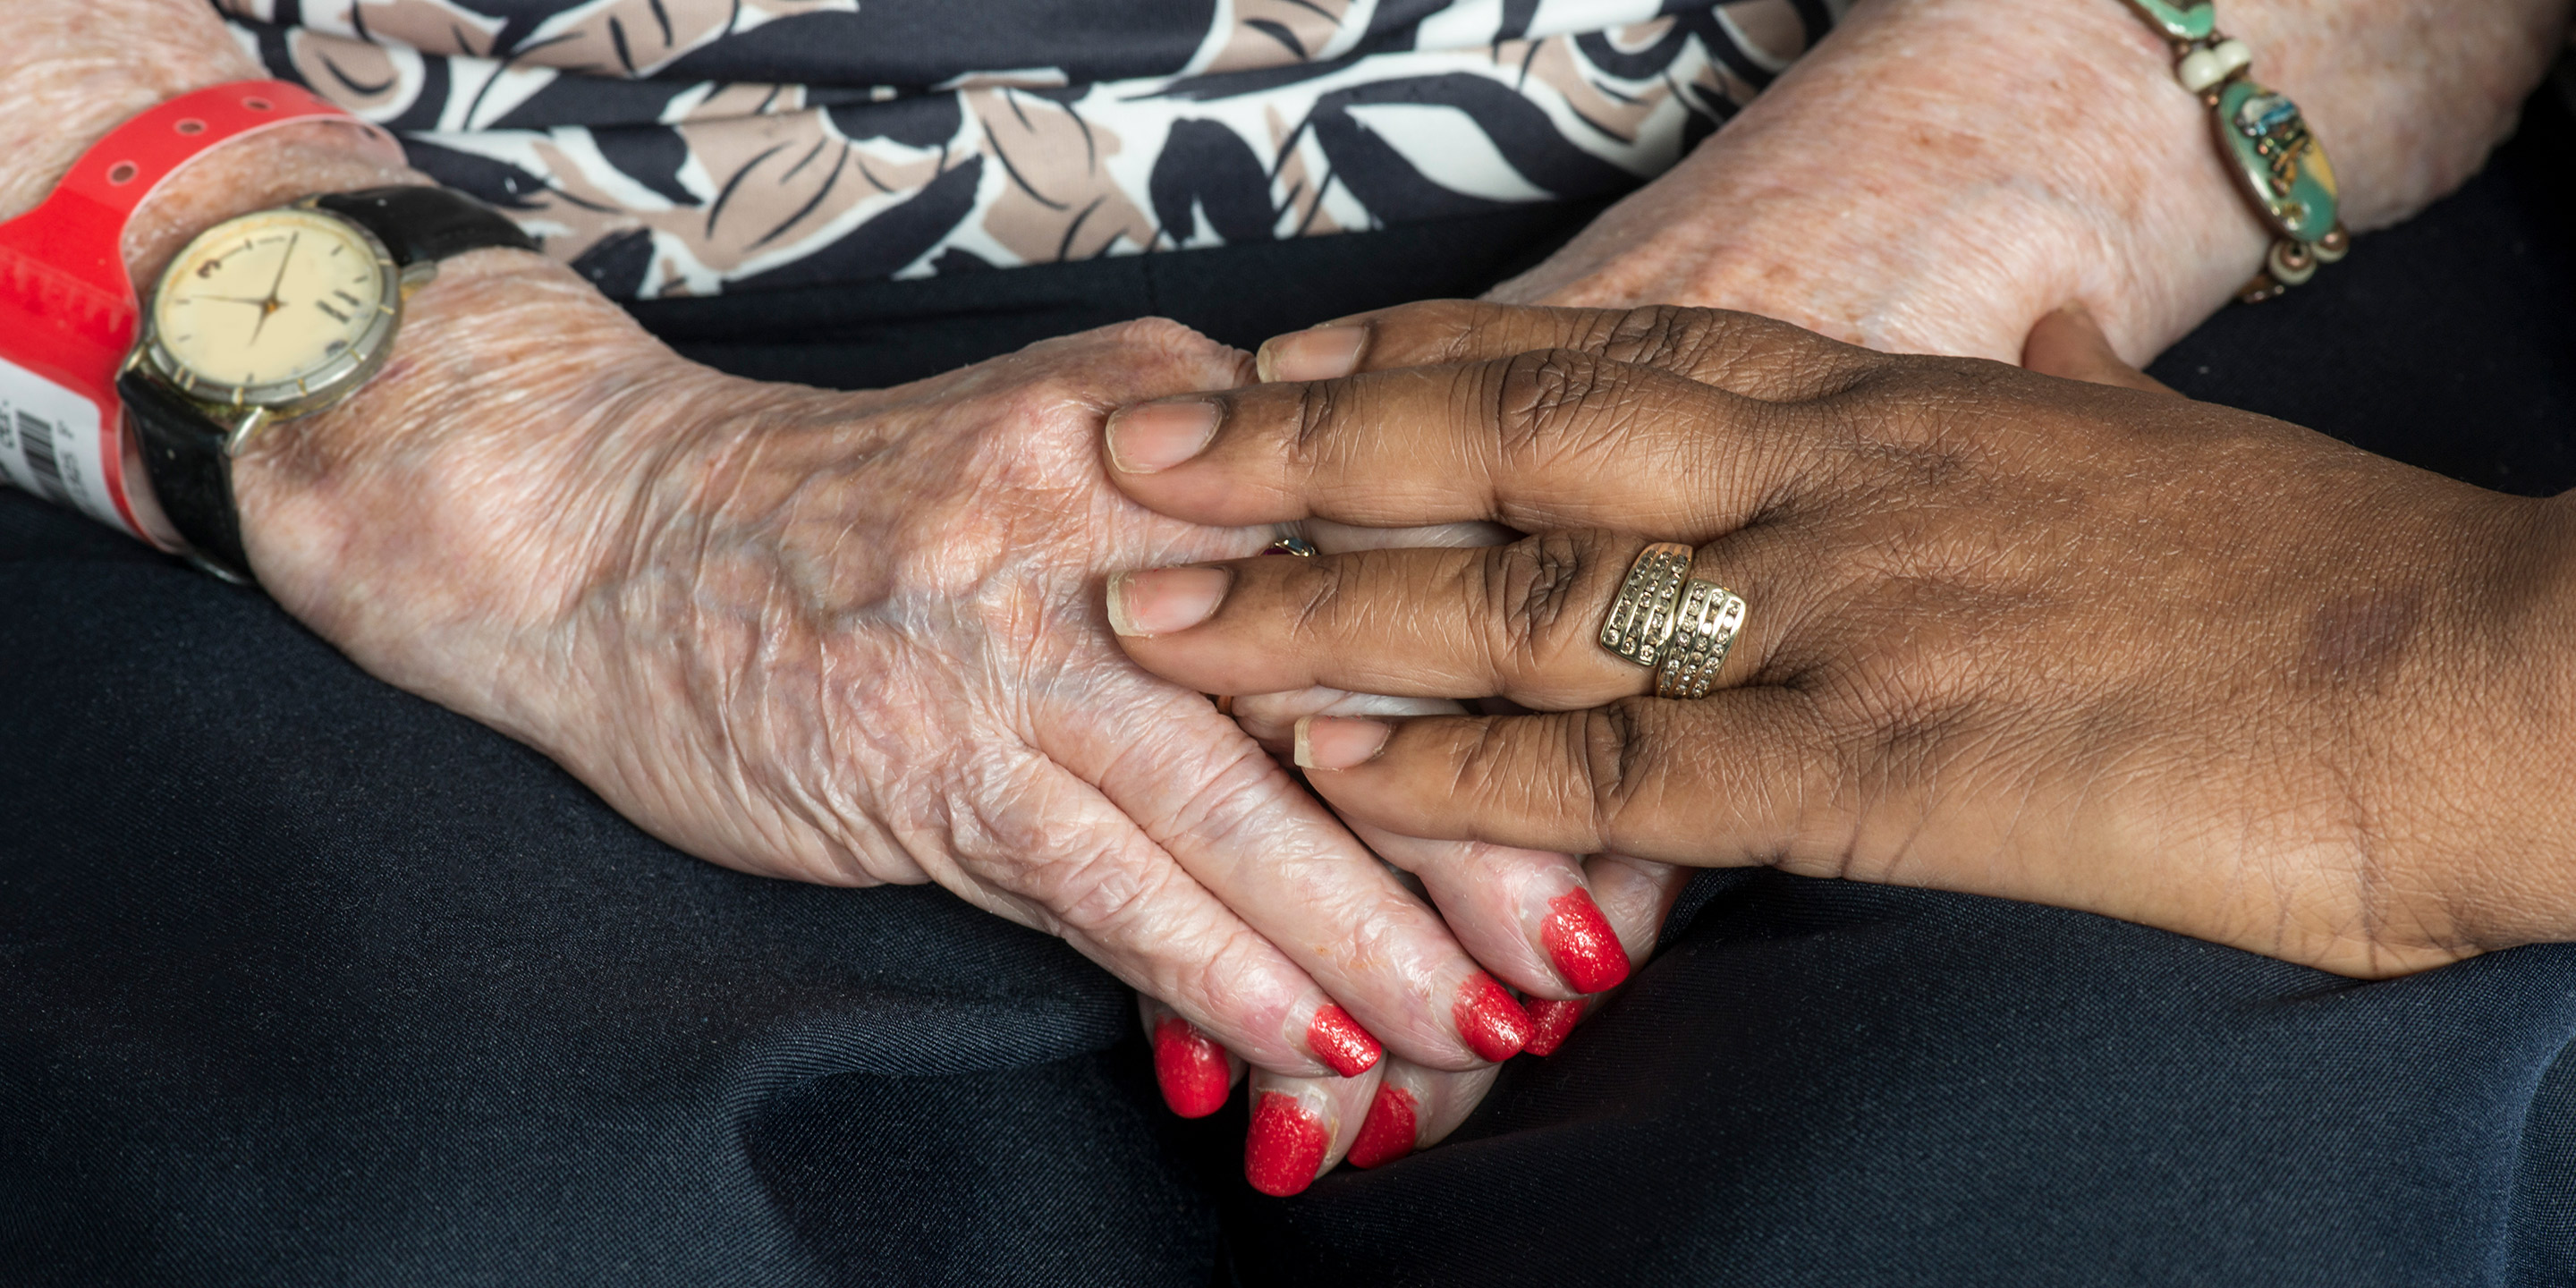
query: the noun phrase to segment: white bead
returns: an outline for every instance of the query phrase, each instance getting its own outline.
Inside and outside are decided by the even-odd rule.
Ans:
[[[2222,77],[2230,75],[2249,66],[2251,61],[2251,50],[2240,40],[2231,38],[2216,45],[2212,51],[2217,59]]]
[[[2188,91],[2197,94],[2218,83],[2226,74],[2221,68],[2219,58],[2206,48],[2193,51],[2182,59],[2176,69],[2177,78]]]

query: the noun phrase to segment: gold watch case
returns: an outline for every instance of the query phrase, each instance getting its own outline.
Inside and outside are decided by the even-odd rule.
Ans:
[[[391,351],[401,323],[404,298],[435,273],[434,262],[405,271],[373,232],[344,216],[303,203],[247,214],[213,227],[190,242],[165,270],[144,310],[143,333],[130,363],[198,404],[217,422],[230,425],[226,454],[237,453],[263,426],[325,410],[346,398],[378,371]]]

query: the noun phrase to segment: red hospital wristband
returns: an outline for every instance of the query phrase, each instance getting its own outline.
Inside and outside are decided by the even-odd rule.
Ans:
[[[172,99],[126,121],[82,156],[42,205],[0,227],[0,470],[12,483],[148,539],[127,504],[123,476],[123,426],[113,381],[135,342],[140,308],[123,260],[122,239],[131,216],[159,187],[190,162],[223,144],[299,121],[334,120],[360,128],[398,165],[403,154],[389,135],[298,86],[276,80],[217,85]]]

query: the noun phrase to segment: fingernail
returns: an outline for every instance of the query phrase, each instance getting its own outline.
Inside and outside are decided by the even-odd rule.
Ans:
[[[1630,965],[1626,952],[1608,922],[1586,890],[1577,888],[1549,902],[1550,911],[1541,928],[1541,943],[1562,975],[1579,993],[1597,993],[1618,985],[1629,975]]]
[[[1201,1118],[1215,1112],[1225,1104],[1230,1088],[1230,1074],[1224,1050],[1204,1033],[1179,1016],[1166,1016],[1157,1023],[1153,1036],[1156,1076],[1167,1105],[1182,1118]]]
[[[1346,1158],[1354,1167],[1372,1168],[1405,1156],[1415,1149],[1417,1134],[1417,1107],[1413,1096],[1403,1089],[1383,1084],[1378,1089]]]
[[[1313,1053],[1342,1077],[1353,1077],[1375,1065],[1382,1055],[1381,1044],[1338,1005],[1328,1003],[1317,1010],[1306,1033],[1306,1041]]]
[[[1368,761],[1382,749],[1394,731],[1392,726],[1380,721],[1353,717],[1309,716],[1301,718],[1295,727],[1293,762],[1302,768],[1334,770],[1350,768]]]
[[[1127,473],[1150,473],[1174,467],[1202,453],[1220,422],[1219,406],[1202,398],[1140,404],[1124,408],[1110,415],[1106,429],[1107,448],[1114,468]]]
[[[1526,1053],[1542,1056],[1553,1055],[1573,1030],[1587,1008],[1588,998],[1562,1001],[1546,999],[1529,999],[1523,1003],[1532,1025],[1530,1034],[1523,1048]]]
[[[1365,328],[1353,326],[1323,326],[1275,337],[1263,344],[1256,356],[1256,378],[1263,383],[1339,379],[1355,370],[1368,335]]]
[[[1480,972],[1469,979],[1459,992],[1453,1008],[1453,1019],[1469,1047],[1482,1059],[1499,1063],[1524,1050],[1532,1027],[1528,1013],[1492,978]]]
[[[1299,1193],[1314,1181],[1330,1142],[1322,1123],[1291,1095],[1268,1091],[1260,1096],[1252,1117],[1246,1148],[1245,1174],[1252,1187],[1268,1196],[1283,1197]]]
[[[1191,628],[1207,619],[1221,603],[1231,585],[1232,574],[1223,568],[1176,567],[1116,573],[1109,580],[1106,599],[1113,631],[1122,636],[1147,638]]]

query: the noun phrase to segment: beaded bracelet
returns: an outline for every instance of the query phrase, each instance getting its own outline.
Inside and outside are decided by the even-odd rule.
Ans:
[[[2211,110],[2222,153],[2275,237],[2262,270],[2239,291],[2238,299],[2250,303],[2273,298],[2311,279],[2319,264],[2339,261],[2349,248],[2349,237],[2338,220],[2336,179],[2325,155],[2293,101],[2250,79],[2251,51],[2241,42],[2216,31],[2213,0],[2179,5],[2167,0],[2127,1],[2176,50],[2176,78]]]

